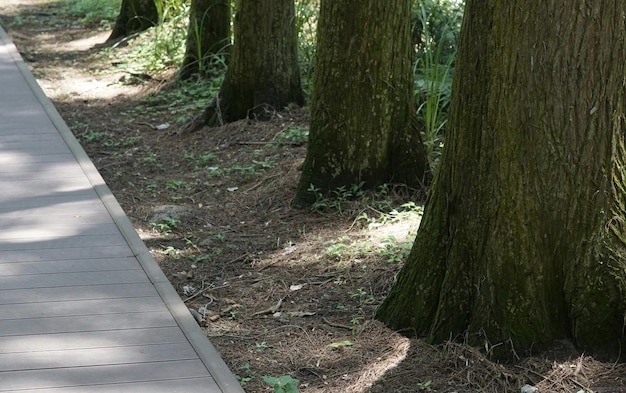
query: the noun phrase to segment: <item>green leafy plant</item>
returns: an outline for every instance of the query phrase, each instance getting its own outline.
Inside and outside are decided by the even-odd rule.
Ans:
[[[268,347],[268,346],[267,342],[264,341],[260,343],[255,343],[255,352],[257,353],[261,353],[265,351]]]
[[[79,139],[85,142],[90,143],[99,141],[103,139],[106,135],[104,132],[90,131],[84,133],[79,135]]]
[[[299,392],[298,388],[299,380],[295,379],[288,375],[283,375],[279,377],[265,376],[262,379],[265,383],[273,387],[275,393],[297,393]]]
[[[122,64],[133,74],[149,74],[155,72],[161,72],[170,67],[176,67],[183,60],[186,39],[189,5],[185,0],[159,0],[155,1],[160,23],[129,41],[129,51],[125,58],[126,62]]]
[[[307,141],[309,134],[308,130],[303,130],[299,128],[295,127],[289,127],[276,135],[274,139],[274,144],[279,146],[282,145],[301,145]]]
[[[107,28],[115,19],[120,7],[121,0],[75,0],[66,2],[63,7],[63,11],[75,17],[78,17],[82,23],[98,23]]]
[[[319,9],[319,0],[300,0],[295,2],[295,21],[298,34],[298,56],[301,75],[301,79],[304,92],[309,98],[312,88],[313,75],[314,67],[314,62],[316,51],[316,34]]]
[[[427,381],[422,383],[417,383],[417,385],[418,389],[423,390],[430,390],[430,385],[431,387],[432,381],[430,380]]]
[[[168,233],[172,232],[176,227],[179,221],[173,218],[169,217],[164,217],[157,223],[151,223],[152,226],[158,228],[161,232]]]
[[[421,2],[417,12],[417,22],[419,37],[415,38],[417,51],[414,66],[414,75],[416,98],[418,102],[418,118],[423,125],[424,142],[428,159],[433,169],[437,165],[443,143],[443,131],[447,122],[447,111],[451,93],[453,70],[456,52],[457,39],[460,29],[462,7],[448,0],[430,1]]]
[[[310,208],[313,210],[322,210],[327,208],[336,209],[341,216],[343,213],[343,206],[348,203],[365,195],[364,186],[366,182],[361,182],[358,184],[354,184],[350,186],[344,186],[338,187],[331,192],[331,197],[327,198],[321,191],[321,190],[311,183],[306,191],[315,194],[315,201]]]
[[[354,344],[354,342],[350,340],[343,340],[345,341],[338,342],[334,342],[328,345],[329,348],[334,349],[345,347],[353,346]]]
[[[252,369],[250,363],[246,363],[240,367],[239,368],[243,373],[245,375],[241,376],[237,374],[236,373],[235,377],[240,383],[243,386],[247,385],[250,382],[256,377],[256,372]]]

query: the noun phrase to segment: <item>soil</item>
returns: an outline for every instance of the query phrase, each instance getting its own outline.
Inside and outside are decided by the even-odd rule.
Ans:
[[[338,193],[340,198],[308,211],[290,207],[306,150],[307,109],[293,108],[273,115],[269,121],[246,120],[189,133],[179,122],[181,101],[161,98],[174,90],[173,71],[141,78],[115,67],[111,58],[124,59],[124,47],[110,49],[102,45],[110,31],[64,16],[60,9],[64,2],[45,0],[4,0],[0,8],[0,22],[7,29],[35,76],[86,150],[161,267],[247,392],[266,392],[274,389],[262,380],[266,376],[298,378],[300,392],[519,392],[523,385],[536,386],[540,392],[626,392],[626,368],[621,364],[601,361],[576,351],[568,341],[559,342],[547,352],[503,363],[490,359],[490,344],[479,350],[453,341],[436,347],[390,330],[372,317],[393,283],[419,223],[418,214],[380,214],[381,209],[419,201],[420,194],[400,186],[389,186],[385,195],[368,194],[351,201],[347,192]],[[364,220],[365,215],[378,221]]]

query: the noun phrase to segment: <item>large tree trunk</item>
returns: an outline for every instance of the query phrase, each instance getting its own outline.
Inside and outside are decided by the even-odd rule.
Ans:
[[[308,190],[311,185],[325,193],[336,188],[364,182],[366,187],[372,188],[386,182],[404,182],[411,186],[420,186],[426,178],[428,166],[415,116],[416,104],[413,95],[410,37],[410,2],[399,0],[386,1],[370,0],[359,2],[358,7],[348,0],[322,0],[318,25],[316,58],[311,109],[311,122],[308,149],[295,201],[295,205],[304,206],[314,201],[314,195]]]
[[[210,64],[209,57],[216,54],[223,53],[225,48],[230,44],[230,21],[231,17],[230,0],[192,0],[190,9],[189,24],[186,45],[186,51],[179,75],[180,79],[188,79],[193,75],[198,73],[203,74],[207,69]]]
[[[626,306],[626,155],[624,125],[625,2],[618,0],[605,2],[571,1],[566,8],[559,2],[533,0],[520,6],[498,0],[468,0],[463,23],[446,142],[442,159],[416,240],[397,282],[376,316],[395,329],[410,328],[436,342],[467,334],[473,343],[511,341],[517,350],[567,337],[582,347],[617,350],[624,341]]]
[[[235,36],[231,59],[226,75],[217,98],[191,128],[195,129],[202,125],[217,125],[248,117],[252,117],[263,120],[292,103],[304,105],[304,97],[301,85],[297,53],[297,34],[295,26],[295,9],[293,0],[238,0],[234,22]]]
[[[107,41],[112,41],[127,37],[134,33],[143,31],[157,24],[159,19],[158,10],[154,0],[122,0],[121,7],[112,32]]]

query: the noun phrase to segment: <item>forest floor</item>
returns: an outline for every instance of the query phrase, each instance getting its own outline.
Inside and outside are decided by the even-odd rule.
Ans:
[[[0,8],[0,22],[7,29],[34,74],[90,156],[161,267],[247,392],[265,392],[274,390],[262,377],[297,378],[301,392],[519,392],[523,385],[537,386],[540,392],[626,392],[626,368],[618,363],[606,363],[575,351],[569,342],[557,343],[550,351],[504,363],[495,361],[488,355],[495,342],[478,349],[452,342],[436,346],[398,334],[373,319],[374,312],[394,283],[394,279],[410,247],[421,218],[420,193],[393,184],[375,194],[351,188],[336,191],[338,199],[321,201],[315,209],[298,210],[290,207],[306,150],[308,119],[306,109],[292,108],[276,114],[267,122],[244,120],[191,133],[184,132],[181,116],[194,107],[199,114],[206,102],[192,102],[172,84],[173,72],[148,76],[119,67],[124,61],[124,47],[112,49],[102,46],[109,31],[86,25],[62,13],[62,1],[38,0],[4,0]]]

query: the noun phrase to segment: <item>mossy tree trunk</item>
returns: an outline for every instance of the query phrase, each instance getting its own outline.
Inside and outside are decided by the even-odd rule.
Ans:
[[[143,31],[157,24],[159,19],[158,11],[155,0],[122,0],[120,11],[117,18],[111,34],[107,41],[115,41],[129,36],[135,33]]]
[[[572,1],[567,6],[551,1],[529,1],[520,6],[498,0],[467,0],[461,36],[447,135],[443,156],[414,246],[391,292],[376,315],[394,329],[409,328],[435,342],[465,335],[474,343],[511,341],[517,350],[563,338],[571,339],[581,347],[608,350],[623,347],[626,309],[626,157],[624,119],[625,41],[625,1],[615,0],[606,2]]]
[[[187,79],[196,74],[202,74],[207,70],[207,66],[210,65],[208,58],[213,55],[223,53],[230,43],[230,29],[231,15],[230,0],[191,0],[189,23],[186,45],[186,51],[179,74],[180,79]]]
[[[279,111],[290,104],[304,105],[304,96],[301,84],[297,53],[297,34],[295,24],[295,8],[293,0],[238,0],[234,21],[234,42],[228,69],[216,100],[207,108],[202,117],[195,121],[190,129],[196,129],[203,125],[213,126],[249,117],[264,120],[272,116],[275,111]]]
[[[358,5],[346,0],[321,0],[317,37],[317,47],[311,107],[311,121],[307,153],[294,202],[295,206],[305,206],[312,203],[315,197],[308,189],[312,185],[323,194],[338,187],[363,183],[367,189],[388,182],[402,182],[415,187],[421,186],[428,177],[428,165],[415,116],[416,105],[413,93],[410,36],[410,2],[399,0],[382,1],[374,0],[361,1]]]

